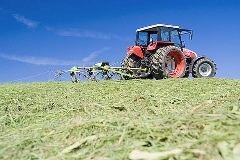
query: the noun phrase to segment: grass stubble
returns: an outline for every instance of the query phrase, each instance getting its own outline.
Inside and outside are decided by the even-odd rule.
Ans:
[[[19,83],[13,84],[0,84],[0,159],[92,159],[99,160],[122,159],[212,159],[220,160],[225,159],[240,159],[240,81],[223,79],[165,79],[163,80],[100,81],[98,82],[90,81],[74,84],[70,82]]]

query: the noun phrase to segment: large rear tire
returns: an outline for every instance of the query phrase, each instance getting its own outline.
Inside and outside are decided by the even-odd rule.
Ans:
[[[186,64],[185,57],[183,53],[178,47],[174,46],[168,46],[160,48],[155,52],[157,53],[152,54],[151,59],[151,73],[154,77],[156,80],[161,79],[169,77],[174,78],[180,78],[184,76],[185,74]]]
[[[207,58],[202,58],[198,60],[197,60],[193,66],[192,73],[193,77],[195,78],[210,77],[214,77],[216,73],[216,64],[211,60]]]

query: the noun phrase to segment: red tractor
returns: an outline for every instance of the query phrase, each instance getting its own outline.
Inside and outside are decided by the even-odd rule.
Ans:
[[[216,64],[211,60],[203,56],[199,56],[194,52],[190,50],[185,48],[182,39],[182,34],[189,34],[190,40],[194,31],[186,29],[180,29],[179,26],[166,25],[162,24],[157,24],[155,25],[149,26],[142,28],[136,30],[136,42],[135,46],[129,47],[126,55],[122,62],[122,68],[144,68],[147,70],[126,70],[126,73],[130,74],[136,78],[162,79],[167,77],[176,78],[189,77],[190,72],[194,78],[209,77],[214,77],[216,73]],[[128,76],[123,78],[128,79]]]

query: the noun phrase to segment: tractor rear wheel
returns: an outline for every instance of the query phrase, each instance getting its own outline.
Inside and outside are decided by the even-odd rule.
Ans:
[[[198,60],[197,60],[193,66],[192,73],[193,77],[195,78],[210,77],[214,77],[216,73],[216,64],[211,60],[207,58],[202,58]]]
[[[127,54],[122,61],[121,66],[123,68],[138,68],[141,64],[141,59],[139,57],[134,54]],[[130,70],[122,70],[126,73],[129,74],[134,75],[136,71]],[[129,79],[131,78],[127,76],[123,76],[124,79]]]
[[[186,64],[184,55],[182,51],[178,47],[174,46],[167,46],[165,47],[159,48],[151,57],[151,73],[154,77],[156,80],[161,79],[169,77],[174,78],[180,78],[184,76],[185,74]]]

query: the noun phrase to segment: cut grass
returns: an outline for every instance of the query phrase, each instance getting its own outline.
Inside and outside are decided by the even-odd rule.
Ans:
[[[139,159],[133,154],[141,152],[151,154],[162,153],[173,153],[159,158],[170,159],[240,159],[240,80],[213,79],[165,79],[160,81],[148,80],[108,81],[93,82],[95,81],[82,82],[75,84],[68,82],[31,83],[21,84],[0,84],[0,122],[1,126],[0,131],[0,159],[129,159]],[[177,153],[170,151],[182,151]]]

